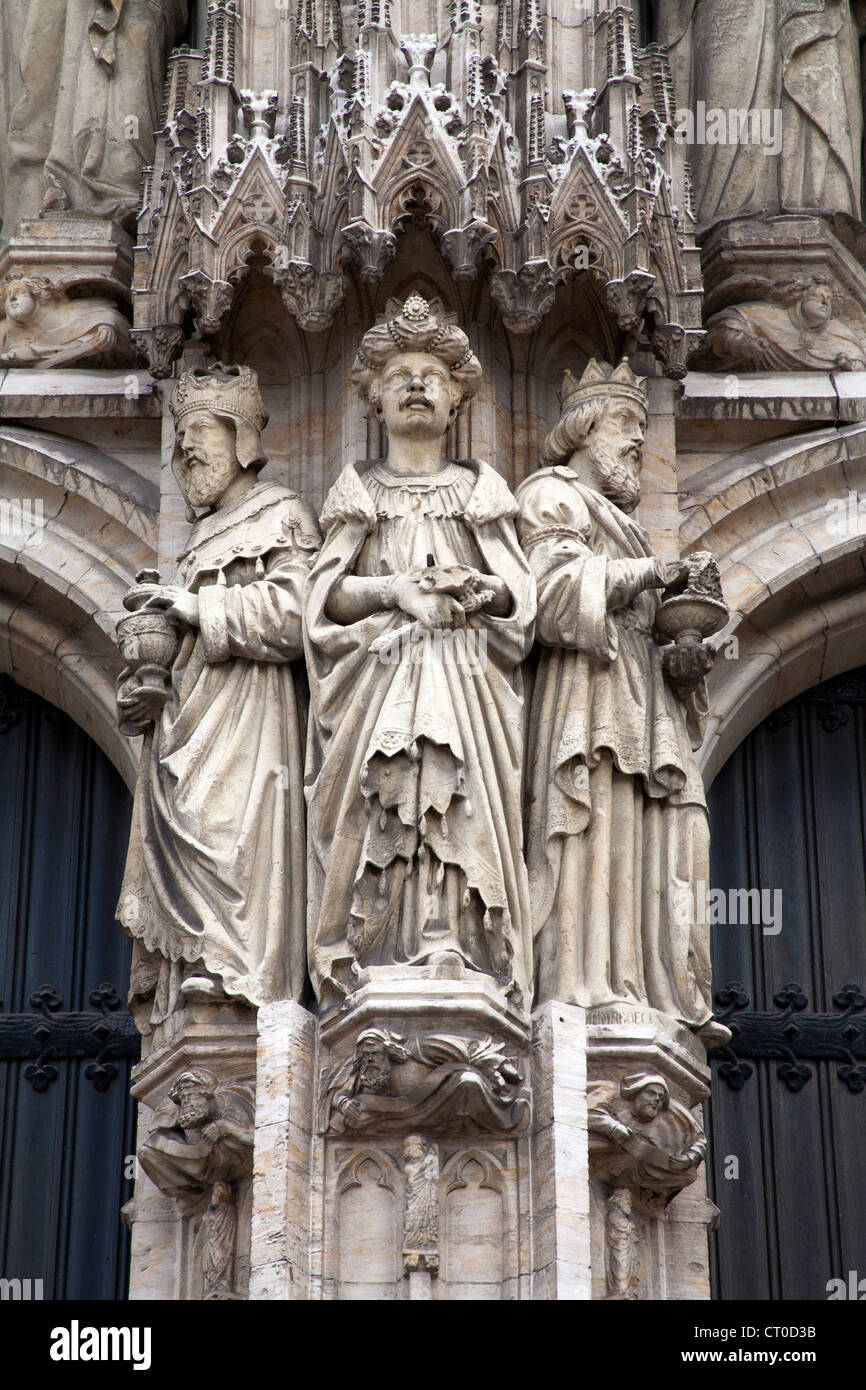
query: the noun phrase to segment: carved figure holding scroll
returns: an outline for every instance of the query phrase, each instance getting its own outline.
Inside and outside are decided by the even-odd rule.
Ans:
[[[0,289],[0,363],[8,367],[39,366],[53,368],[88,359],[99,359],[104,366],[106,358],[127,347],[129,327],[123,315],[114,303],[104,298],[71,298],[63,281],[53,281],[41,276],[25,277],[6,277]]]

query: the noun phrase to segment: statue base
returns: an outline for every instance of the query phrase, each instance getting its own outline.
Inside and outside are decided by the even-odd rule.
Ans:
[[[256,1011],[241,1003],[227,1001],[216,1004],[188,1002],[145,1042],[145,1055],[132,1071],[132,1093],[139,1104],[135,1195],[122,1212],[132,1231],[129,1299],[196,1300],[203,1298],[244,1298],[248,1297],[252,1200],[251,1165],[233,1155],[228,1170],[232,1187],[233,1271],[225,1286],[209,1292],[203,1285],[202,1252],[214,1182],[222,1179],[221,1159],[203,1129],[201,1137],[194,1133],[188,1147],[170,1137],[162,1149],[183,1165],[191,1189],[181,1200],[160,1190],[141,1168],[141,1157],[159,1130],[176,1123],[180,1112],[169,1096],[179,1079],[192,1071],[208,1073],[218,1085],[254,1094],[256,1079]],[[216,1114],[212,1120],[218,1125],[224,1123]]]
[[[824,217],[794,214],[782,214],[772,217],[746,217],[717,223],[701,237],[701,260],[704,279],[703,322],[726,307],[771,298],[772,287],[785,278],[825,274],[846,307],[845,320],[866,332],[866,272],[860,262],[866,252],[866,228],[848,216]]]

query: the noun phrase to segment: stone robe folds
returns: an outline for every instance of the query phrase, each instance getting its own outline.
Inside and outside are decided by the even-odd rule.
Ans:
[[[180,39],[187,21],[187,0],[28,0],[25,10],[14,0],[9,20],[17,13],[18,24],[4,23],[6,49],[2,63],[18,99],[9,113],[9,128],[3,160],[5,166],[4,233],[12,235],[20,218],[35,218],[43,208],[70,209],[126,221],[136,213],[142,168],[152,161],[169,49]]]
[[[305,857],[301,707],[291,663],[302,655],[301,593],[320,536],[312,507],[278,484],[260,482],[236,504],[201,518],[193,529],[176,581],[200,597],[200,629],[185,628],[171,672],[171,697],[155,725],[145,734],[118,919],[147,949],[173,961],[201,962],[221,977],[226,991],[257,1005],[302,995],[304,976]]]
[[[538,585],[538,636],[541,646],[528,732],[528,863],[533,907],[538,998],[593,1007],[619,1002],[653,1007],[695,1027],[711,1015],[708,934],[693,909],[695,891],[708,883],[708,828],[704,791],[690,745],[701,740],[703,690],[681,705],[666,681],[652,628],[659,590],[638,590],[643,579],[662,572],[643,531],[604,496],[582,485],[570,467],[543,468],[520,486],[518,531]]]
[[[520,811],[523,705],[520,666],[531,644],[535,590],[514,530],[515,501],[497,473],[483,463],[448,464],[441,473],[426,478],[399,477],[376,465],[362,478],[350,464],[329,494],[321,520],[326,539],[307,586],[305,632],[312,715],[307,777],[310,845],[309,957],[314,986],[340,996],[355,986],[364,966],[418,966],[438,951],[458,952],[467,966],[493,975],[505,991],[528,997],[531,942]],[[423,570],[431,553],[439,566],[460,563],[503,578],[512,597],[510,615],[499,618],[480,612],[468,616],[470,637],[484,638],[480,661],[464,659],[476,649],[429,634],[413,648],[406,643],[373,655],[370,644],[410,624],[402,611],[391,608],[345,626],[331,620],[325,611],[335,586],[347,574],[370,576]]]

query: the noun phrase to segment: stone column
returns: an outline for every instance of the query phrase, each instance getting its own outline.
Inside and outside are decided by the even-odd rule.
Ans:
[[[533,1015],[533,1113],[532,1136],[533,1253],[533,1299],[589,1299],[591,1295],[590,1200],[587,1131],[587,1063],[585,1010],[551,1001]]]

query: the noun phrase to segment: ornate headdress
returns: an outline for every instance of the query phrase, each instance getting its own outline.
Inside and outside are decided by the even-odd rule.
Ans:
[[[428,352],[442,361],[461,390],[461,403],[476,393],[482,377],[482,368],[470,345],[468,337],[444,311],[438,301],[428,302],[417,293],[412,293],[402,306],[396,301],[388,301],[385,322],[376,325],[365,334],[357,351],[351,374],[353,382],[364,400],[371,400],[371,388],[375,378],[393,356],[407,352]]]
[[[559,394],[563,412],[583,403],[616,396],[629,398],[646,413],[647,399],[644,379],[635,377],[628,362],[625,358],[615,367],[592,358],[588,363],[579,382],[569,370],[565,372]]]

